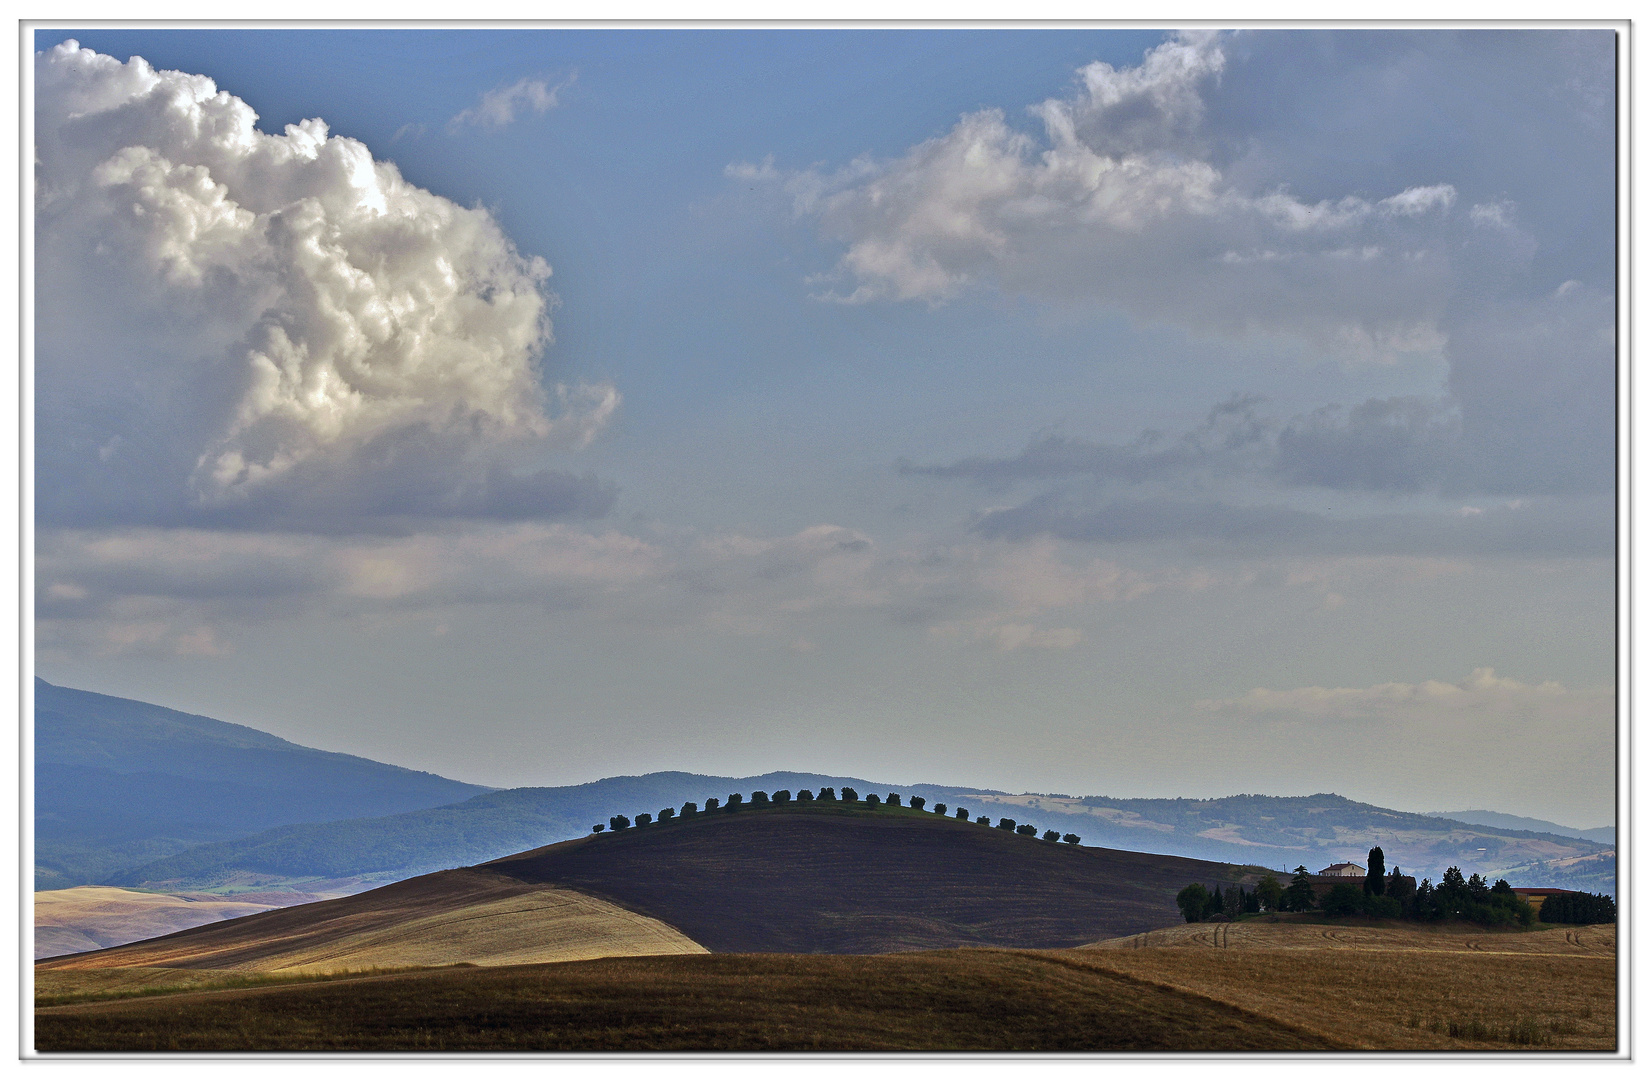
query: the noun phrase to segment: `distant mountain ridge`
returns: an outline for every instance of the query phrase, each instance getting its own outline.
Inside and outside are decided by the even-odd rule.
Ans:
[[[1373,844],[1384,846],[1389,864],[1408,874],[1437,879],[1451,864],[1490,877],[1508,876],[1513,884],[1555,885],[1613,893],[1614,856],[1609,847],[1581,839],[1479,826],[1377,807],[1328,794],[1303,797],[1239,796],[1213,800],[1131,800],[1008,793],[933,785],[889,785],[857,778],[786,772],[739,778],[669,772],[612,778],[572,787],[514,789],[483,794],[465,802],[378,819],[288,826],[245,838],[207,845],[123,871],[106,884],[171,889],[296,886],[302,881],[361,875],[385,882],[449,867],[475,865],[519,850],[576,838],[616,813],[628,816],[740,792],[854,787],[861,796],[892,791],[956,809],[1080,835],[1085,845],[1151,852],[1217,862],[1269,865],[1283,875],[1300,862],[1315,869],[1336,861],[1362,861]]]
[[[1583,839],[1609,845],[1616,845],[1616,826],[1606,826],[1589,829],[1580,829],[1544,820],[1485,810],[1465,810],[1428,813],[1424,816],[1443,818],[1475,825],[1485,825],[1499,828],[1546,833]]]
[[[49,888],[98,883],[118,870],[204,843],[257,833],[275,826],[380,816],[457,802],[492,789],[354,756],[308,748],[259,730],[133,700],[58,686],[37,678],[34,685],[36,887]]]
[[[1246,795],[1215,799],[1133,799],[1024,793],[931,784],[891,785],[862,778],[786,771],[739,778],[666,771],[553,788],[489,789],[357,757],[306,748],[257,730],[125,699],[59,687],[36,681],[36,887],[84,884],[221,892],[302,887],[305,882],[359,879],[362,886],[480,862],[587,834],[596,822],[741,792],[854,787],[863,795],[893,791],[981,814],[1081,835],[1086,845],[1276,868],[1361,860],[1375,843],[1406,873],[1438,879],[1448,865],[1521,885],[1550,885],[1615,893],[1616,855],[1611,846],[1580,837],[1402,812],[1326,794],[1301,797]]]

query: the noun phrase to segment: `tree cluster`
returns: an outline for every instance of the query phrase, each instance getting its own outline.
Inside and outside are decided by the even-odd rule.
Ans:
[[[1616,921],[1616,906],[1611,897],[1579,892],[1550,896],[1537,915],[1503,878],[1490,885],[1477,873],[1466,879],[1458,867],[1449,867],[1438,885],[1427,878],[1416,885],[1396,867],[1386,875],[1383,849],[1375,847],[1369,852],[1367,874],[1360,887],[1347,881],[1334,883],[1317,904],[1315,885],[1306,866],[1296,866],[1290,883],[1284,888],[1274,874],[1265,875],[1251,895],[1240,889],[1188,885],[1177,894],[1177,902],[1186,922],[1200,922],[1216,914],[1319,910],[1330,918],[1351,915],[1419,921],[1465,921],[1487,926],[1533,925],[1535,918],[1546,923],[1591,923]]]
[[[728,812],[795,803],[830,802],[858,802],[860,794],[852,787],[843,787],[838,795],[833,787],[823,787],[815,794],[806,788],[792,794],[787,788],[773,792],[753,791],[747,803],[740,792],[727,795],[724,808]],[[1054,843],[1080,845],[1080,836],[1048,829],[1043,832],[1032,824],[1021,824],[1010,818],[1003,818],[994,824],[998,829]],[[722,809],[721,800],[712,797],[706,799],[702,810],[693,802],[686,802],[680,808],[666,807],[658,812],[655,823],[660,824]],[[617,832],[646,827],[654,823],[653,815],[641,812],[633,820],[623,815],[613,815],[607,823],[591,826],[594,833]],[[899,792],[888,792],[884,798],[884,806],[901,807],[904,802]],[[883,804],[883,796],[871,792],[862,800],[866,806],[875,807]],[[915,795],[908,800],[909,809],[923,811],[927,800]],[[956,820],[967,821],[971,815],[965,807],[956,807],[954,813]],[[946,816],[949,808],[940,802],[931,809],[935,815]],[[980,815],[972,820],[978,825],[990,827],[991,818]]]
[[[1611,896],[1579,892],[1547,896],[1538,912],[1540,921],[1552,924],[1583,924],[1612,923],[1617,921],[1616,904]]]
[[[1249,893],[1242,887],[1231,885],[1221,888],[1215,884],[1211,889],[1199,884],[1191,884],[1177,894],[1178,905],[1187,922],[1201,922],[1220,914],[1231,918],[1244,913],[1258,913],[1260,904],[1258,892]]]

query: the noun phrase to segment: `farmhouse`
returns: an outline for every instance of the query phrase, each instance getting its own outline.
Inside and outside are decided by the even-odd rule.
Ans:
[[[1331,865],[1319,871],[1317,876],[1333,878],[1358,879],[1364,879],[1367,872],[1366,868],[1352,863],[1345,862]]]
[[[1571,890],[1556,888],[1542,888],[1514,887],[1513,891],[1518,898],[1527,902],[1533,909],[1535,913],[1540,911],[1545,900],[1553,896],[1568,894],[1576,890]]]

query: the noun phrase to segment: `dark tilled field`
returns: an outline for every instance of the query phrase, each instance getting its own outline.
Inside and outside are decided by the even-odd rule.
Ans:
[[[883,956],[710,955],[611,959],[524,967],[444,969],[251,989],[196,992],[41,1009],[36,1012],[36,1047],[40,1052],[289,1051],[870,1051],[905,1050],[1008,1051],[1295,1050],[1339,1048],[1337,1040],[1206,997],[1054,956],[992,950],[951,950]]]
[[[559,844],[488,863],[487,867],[529,882],[560,883],[667,922],[714,952],[872,953],[963,946],[1063,948],[1144,931],[1180,920],[1174,897],[1186,883],[1236,881],[1240,868],[1178,857],[1056,844],[906,809],[853,810],[817,808],[726,812]]]

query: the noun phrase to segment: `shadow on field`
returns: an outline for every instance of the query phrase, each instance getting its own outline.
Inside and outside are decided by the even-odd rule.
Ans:
[[[250,989],[198,992],[42,1009],[36,1015],[36,1046],[39,1051],[870,1051],[903,1050],[1012,1051],[1291,1050],[1340,1048],[1339,1041],[1194,994],[1044,955],[992,949],[878,956],[714,955],[622,958],[525,967],[445,969]]]

